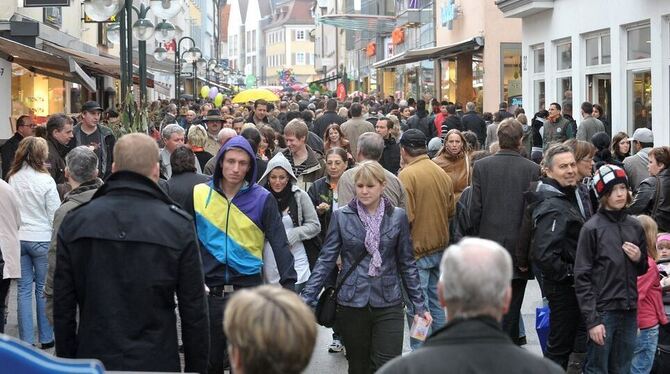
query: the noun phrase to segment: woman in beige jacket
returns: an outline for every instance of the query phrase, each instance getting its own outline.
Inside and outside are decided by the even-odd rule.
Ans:
[[[439,166],[449,175],[452,180],[454,190],[455,200],[458,201],[463,190],[470,184],[471,176],[471,169],[470,160],[468,154],[468,144],[461,132],[455,129],[448,131],[445,137],[444,145],[433,160]]]

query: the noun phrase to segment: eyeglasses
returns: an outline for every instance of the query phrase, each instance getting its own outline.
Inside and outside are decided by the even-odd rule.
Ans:
[[[18,125],[18,127],[29,127],[33,129],[37,127],[37,125],[35,124],[20,124],[22,125]]]

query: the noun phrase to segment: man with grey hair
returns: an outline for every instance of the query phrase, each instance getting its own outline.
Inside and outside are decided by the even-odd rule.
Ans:
[[[462,118],[462,125],[465,131],[470,131],[474,132],[477,136],[478,141],[481,145],[485,145],[487,125],[481,116],[475,111],[476,107],[474,102],[466,102],[466,112]]]
[[[501,317],[508,311],[511,298],[512,258],[503,247],[493,241],[477,238],[465,238],[457,244],[452,245],[445,251],[440,264],[441,275],[438,284],[438,295],[441,306],[449,310],[448,323],[428,337],[424,345],[413,353],[394,359],[380,369],[379,374],[408,373],[459,373],[463,372],[482,373],[496,372],[507,373],[564,373],[561,368],[549,360],[537,356],[515,345],[500,328]]]
[[[358,139],[357,148],[357,158],[360,163],[367,160],[378,161],[381,159],[385,146],[383,137],[379,134],[374,132],[368,132],[360,135]],[[384,168],[386,177],[386,186],[382,194],[396,207],[405,208],[406,204],[406,192],[397,176]],[[356,166],[343,173],[337,185],[338,199],[338,205],[343,206],[349,203],[355,196],[355,188],[354,177],[359,168]]]
[[[48,253],[48,270],[44,293],[46,300],[47,317],[53,325],[53,279],[56,266],[56,235],[66,214],[73,209],[91,200],[94,194],[103,183],[98,177],[98,158],[94,151],[88,146],[80,146],[73,149],[66,155],[65,160],[66,164],[65,171],[65,175],[68,183],[71,189],[65,196],[61,206],[56,211],[54,215],[53,228],[53,232]]]
[[[170,160],[170,156],[177,147],[184,145],[185,131],[182,127],[177,124],[169,124],[163,128],[161,133],[165,146],[164,148],[160,150],[160,160],[161,178],[168,180],[171,178],[172,172]],[[202,173],[199,163],[196,159],[196,168],[198,173]]]

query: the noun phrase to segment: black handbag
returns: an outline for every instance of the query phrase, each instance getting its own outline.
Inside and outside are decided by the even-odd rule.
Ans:
[[[346,279],[350,276],[360,263],[368,254],[367,250],[364,250],[362,254],[350,268],[341,280],[341,282],[335,287],[330,286],[325,288],[318,300],[315,312],[317,323],[322,326],[329,328],[333,327],[336,319],[337,296]]]

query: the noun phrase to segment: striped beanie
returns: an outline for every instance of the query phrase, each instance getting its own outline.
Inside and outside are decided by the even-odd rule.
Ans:
[[[592,186],[597,198],[601,198],[611,192],[615,185],[623,183],[628,187],[628,179],[624,170],[616,165],[606,164],[600,167],[596,172],[593,178],[593,182]]]

